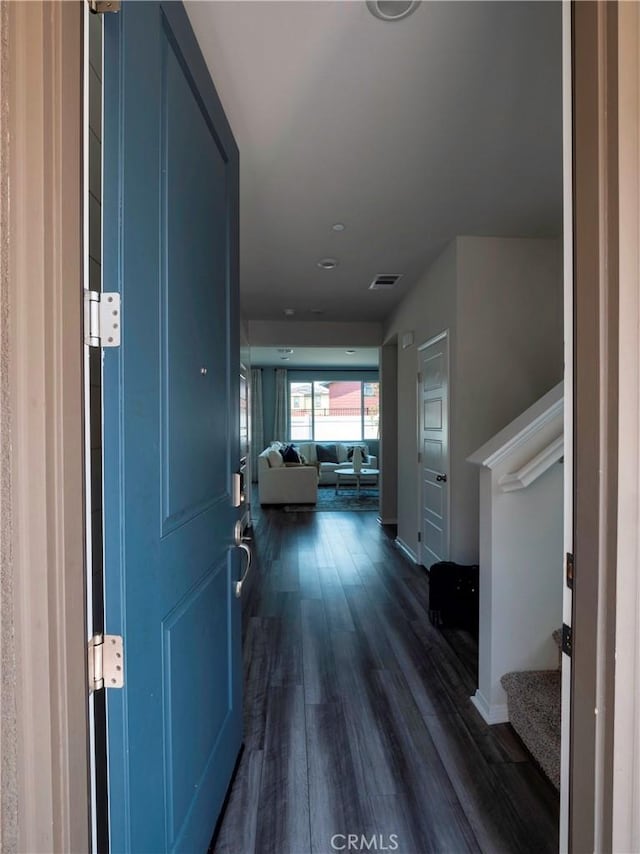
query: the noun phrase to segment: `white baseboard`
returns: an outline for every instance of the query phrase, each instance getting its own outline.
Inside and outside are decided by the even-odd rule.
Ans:
[[[417,564],[418,562],[417,557],[415,553],[407,544],[403,542],[400,538],[396,537],[394,541],[396,545],[413,563]]]
[[[388,518],[378,517],[377,521],[381,525],[397,525],[397,518]]]
[[[501,723],[505,723],[509,722],[508,708],[507,704],[502,704],[490,705],[478,688],[475,693],[470,699],[486,723],[491,725]]]

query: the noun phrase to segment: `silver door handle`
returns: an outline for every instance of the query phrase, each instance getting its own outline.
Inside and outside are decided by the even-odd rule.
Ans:
[[[439,482],[447,482],[447,475],[445,474],[440,474],[436,476],[436,481]]]
[[[240,580],[235,583],[235,597],[239,599],[242,593],[242,588],[251,567],[252,555],[249,547],[245,542],[237,543],[237,547],[245,553],[247,557],[247,562],[245,570]]]

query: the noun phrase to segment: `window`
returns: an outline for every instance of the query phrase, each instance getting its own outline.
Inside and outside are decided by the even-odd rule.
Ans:
[[[317,380],[312,382],[290,382],[289,394],[290,408],[290,440],[341,441],[359,441],[379,438],[379,383],[359,380]]]
[[[304,383],[290,382],[290,436],[291,440],[302,440],[312,438],[312,384],[308,382]]]

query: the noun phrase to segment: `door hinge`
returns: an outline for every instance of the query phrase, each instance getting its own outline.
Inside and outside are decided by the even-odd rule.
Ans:
[[[568,626],[567,624],[563,624],[562,629],[562,652],[566,654],[568,657],[572,657],[572,627]]]
[[[120,346],[121,328],[121,317],[120,294],[115,292],[100,292],[88,290],[85,294],[85,344],[94,347],[116,347]]]
[[[573,589],[574,583],[574,574],[575,568],[574,555],[571,553],[566,553],[566,562],[565,566],[566,576],[566,584],[569,589]]]
[[[422,384],[422,373],[420,372],[418,372],[417,376],[417,380],[419,385]]]
[[[123,641],[121,636],[96,634],[89,641],[88,648],[89,692],[97,691],[103,688],[124,688],[124,672]]]
[[[419,451],[418,453],[418,462],[421,463],[422,459],[422,455]]]
[[[421,540],[421,532],[418,532],[418,541],[420,544]]]
[[[119,12],[121,7],[121,0],[87,0],[90,12],[94,14],[101,14],[111,12]]]

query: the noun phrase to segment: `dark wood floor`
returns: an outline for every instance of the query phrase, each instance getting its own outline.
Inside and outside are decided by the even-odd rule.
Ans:
[[[443,635],[428,623],[428,579],[424,570],[408,563],[370,513],[289,513],[271,510],[260,513],[255,523],[254,550],[257,558],[252,582],[244,602],[245,746],[215,847],[215,854],[329,854],[333,834],[376,836],[377,850],[395,850],[403,854],[434,852],[549,852],[558,850],[558,794],[533,764],[508,725],[487,727],[468,700],[476,686],[469,662],[457,656]],[[333,839],[336,846],[347,845],[342,835]]]

